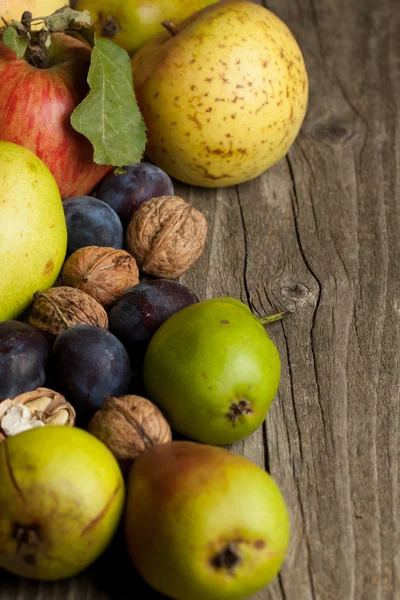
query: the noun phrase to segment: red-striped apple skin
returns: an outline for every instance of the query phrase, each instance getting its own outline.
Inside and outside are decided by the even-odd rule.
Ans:
[[[22,145],[34,152],[48,167],[56,179],[62,198],[89,194],[97,184],[112,167],[105,165],[98,165],[93,162],[93,147],[85,137],[74,130],[70,122],[71,115],[76,106],[84,99],[88,92],[87,76],[90,62],[91,49],[81,42],[63,34],[54,34],[49,67],[44,69],[36,68],[23,59],[17,59],[15,53],[0,42],[0,139]]]

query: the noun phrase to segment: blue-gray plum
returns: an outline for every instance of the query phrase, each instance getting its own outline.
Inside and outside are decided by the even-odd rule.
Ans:
[[[58,336],[53,344],[50,366],[53,386],[65,396],[84,417],[88,416],[95,411],[100,408],[107,396],[121,396],[127,393],[131,378],[131,367],[128,355],[121,342],[110,332],[101,328],[85,324],[81,324],[72,327]]]
[[[144,202],[155,197],[168,196],[174,196],[174,190],[172,182],[169,176],[162,170],[156,166],[146,162],[135,164],[124,167],[125,173],[115,175],[113,171],[104,178],[98,190],[97,194],[98,198],[110,205],[116,212],[120,218],[124,226],[126,226],[134,213]]]
[[[159,327],[172,315],[183,308],[198,302],[196,295],[185,286],[175,281],[160,279],[148,282],[143,282],[127,290],[113,305],[109,314],[109,328],[122,342],[128,351],[133,362],[142,360],[150,340]]]
[[[66,220],[68,237],[67,250],[67,257],[81,247],[92,246],[110,247],[118,249],[123,249],[123,229],[121,221],[115,211],[107,204],[99,199],[88,196],[82,196],[65,200],[63,204]]]
[[[39,330],[24,322],[9,320],[0,323],[0,401],[7,398],[11,399],[22,393],[36,389],[45,383],[47,365],[50,352],[50,344]]]

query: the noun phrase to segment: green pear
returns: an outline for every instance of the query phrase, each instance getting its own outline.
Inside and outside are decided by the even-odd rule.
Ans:
[[[75,7],[79,10],[89,10],[90,15],[94,22],[94,27],[97,35],[105,37],[124,48],[128,53],[132,54],[156,35],[164,31],[162,22],[166,20],[178,22],[184,20],[196,11],[216,2],[217,0],[84,0],[78,0]]]
[[[0,567],[20,576],[38,580],[56,580],[66,578],[76,574],[97,559],[112,539],[122,513],[125,496],[125,488],[123,478],[117,462],[107,447],[89,433],[74,427],[47,426],[29,430],[6,439],[0,446]]]
[[[241,301],[229,298],[218,298],[201,302],[177,312],[160,327],[153,337],[146,353],[144,364],[144,383],[149,397],[160,406],[172,427],[177,431],[191,438],[205,443],[226,444],[245,438],[257,429],[263,421],[277,390],[280,378],[280,358],[277,350],[261,323]]]
[[[128,551],[137,570],[148,583],[162,593],[176,600],[242,600],[261,589],[273,579],[282,565],[288,546],[290,530],[288,515],[284,500],[274,480],[263,470],[247,459],[217,447],[188,442],[172,442],[149,449],[136,460],[129,474],[125,523],[125,532]]]
[[[34,292],[52,287],[59,273],[66,255],[67,237],[65,217],[60,194],[54,177],[45,164],[31,151],[19,145],[10,142],[0,141],[0,321],[13,319],[23,312],[32,301]]]

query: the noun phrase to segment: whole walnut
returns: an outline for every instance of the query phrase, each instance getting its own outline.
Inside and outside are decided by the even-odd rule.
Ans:
[[[129,288],[139,283],[139,277],[138,268],[135,260],[128,252],[108,247],[88,246],[76,250],[65,262],[62,272],[62,279],[64,284],[78,289],[90,295],[104,307],[107,308]]]
[[[149,447],[171,441],[172,437],[170,426],[161,412],[152,402],[140,396],[132,395],[126,395],[119,398],[107,398],[99,411],[94,414],[88,426],[88,431],[106,445],[111,451],[119,463],[122,470],[126,472],[135,458]]]
[[[134,214],[128,226],[126,234],[126,248],[136,259],[139,266],[144,272],[163,278],[177,278],[187,271],[202,254],[206,242],[207,228],[207,222],[205,216],[178,196],[164,196],[147,200]]]
[[[74,325],[81,324],[87,324],[103,328],[108,330],[108,317],[106,311],[97,301],[87,294],[75,288],[66,286],[52,287],[44,292],[35,292],[34,299],[29,318],[29,323],[38,329],[45,335],[50,338],[54,338],[61,333]]]

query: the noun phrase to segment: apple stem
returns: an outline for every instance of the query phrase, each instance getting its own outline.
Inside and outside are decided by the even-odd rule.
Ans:
[[[35,35],[35,41],[31,35],[30,45],[29,43],[26,54],[26,60],[33,66],[40,69],[46,69],[49,64],[49,53],[48,49],[46,45],[46,40],[50,34],[47,30],[42,30],[37,32],[37,38]]]
[[[171,35],[175,37],[178,33],[177,25],[172,21],[168,20],[164,20],[161,24]]]
[[[284,310],[284,311],[258,319],[258,320],[262,325],[266,325],[283,319],[286,316],[292,312],[288,310]]]
[[[38,68],[43,69],[47,68],[49,60],[49,50],[47,46],[47,40],[50,35],[50,31],[44,29],[32,32],[31,29],[31,23],[38,19],[33,19],[31,11],[24,11],[21,18],[22,29],[20,28],[17,29],[18,33],[27,36],[28,40],[28,44],[25,57],[28,63]]]

